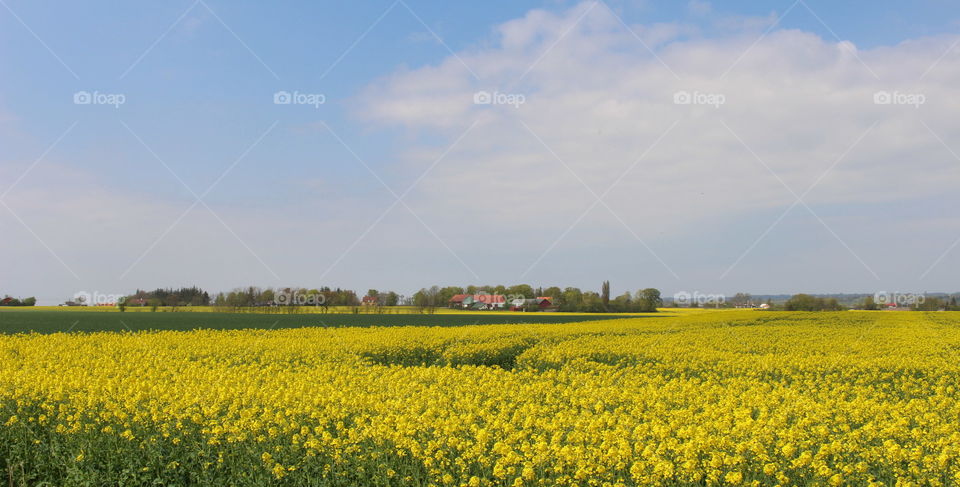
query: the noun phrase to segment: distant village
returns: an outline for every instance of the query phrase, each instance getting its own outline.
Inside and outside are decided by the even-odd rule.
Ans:
[[[273,307],[290,311],[302,306],[353,308],[367,312],[384,312],[391,307],[408,307],[428,312],[441,308],[476,311],[575,312],[591,313],[654,312],[659,308],[724,308],[799,311],[883,310],[960,311],[959,294],[933,293],[896,293],[813,295],[808,294],[755,296],[741,292],[729,297],[720,294],[678,293],[669,298],[662,297],[659,290],[651,288],[611,296],[610,282],[603,282],[599,292],[570,287],[535,288],[525,284],[510,286],[456,286],[424,288],[409,296],[391,291],[368,290],[362,297],[352,290],[324,287],[312,289],[295,287],[279,288],[262,288],[251,286],[213,295],[197,287],[158,289],[151,291],[138,290],[128,296],[82,292],[58,305],[65,307],[103,307],[124,309],[128,307],[171,308],[198,306],[213,306],[227,311],[231,309]],[[15,298],[7,295],[0,299],[0,307],[28,307],[36,305],[36,298]]]

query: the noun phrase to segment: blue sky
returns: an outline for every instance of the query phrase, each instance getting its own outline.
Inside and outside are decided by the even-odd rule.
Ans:
[[[290,2],[280,5],[250,2],[60,3],[3,0],[0,10],[0,202],[1,293],[39,296],[46,304],[62,301],[77,291],[126,292],[137,287],[199,285],[216,291],[244,285],[374,287],[409,292],[429,284],[516,283],[593,287],[610,278],[616,291],[656,286],[667,292],[849,292],[957,290],[960,228],[953,191],[960,175],[960,127],[955,120],[955,81],[960,65],[960,10],[951,2],[655,2]],[[475,106],[471,96],[481,90],[523,96],[523,106]],[[672,102],[676,92],[724,95],[723,107],[682,106]],[[923,96],[923,106],[882,106],[871,100],[878,91]],[[323,95],[322,106],[274,104],[275,92]],[[124,97],[121,106],[73,103],[77,92]]]

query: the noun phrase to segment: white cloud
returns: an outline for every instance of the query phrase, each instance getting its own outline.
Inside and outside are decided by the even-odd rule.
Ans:
[[[866,50],[797,30],[774,30],[758,42],[757,22],[769,26],[769,19],[740,19],[738,29],[710,39],[689,37],[690,27],[679,24],[654,27],[667,35],[657,37],[654,55],[603,6],[592,9],[585,3],[560,14],[537,10],[499,27],[494,46],[457,54],[482,79],[478,83],[453,56],[433,66],[399,72],[368,87],[357,100],[358,116],[385,126],[444,135],[434,149],[440,152],[477,119],[477,126],[421,184],[414,199],[428,221],[441,225],[468,249],[480,241],[489,246],[510,244],[544,250],[595,201],[578,177],[595,193],[601,194],[674,123],[679,124],[605,198],[620,218],[656,249],[670,245],[663,236],[710,239],[697,231],[708,221],[746,219],[787,208],[795,199],[778,178],[799,195],[817,183],[805,200],[813,207],[836,205],[894,205],[923,196],[946,195],[956,187],[960,164],[923,124],[950,143],[960,136],[953,114],[959,108],[953,81],[960,72],[960,53],[948,54],[920,81],[956,38],[918,39],[895,46]],[[562,243],[586,251],[601,242],[630,237],[616,218],[604,218],[602,206],[580,224],[593,232]],[[524,94],[526,101],[521,107],[473,105],[473,93],[479,90]],[[876,105],[873,97],[878,91],[924,94],[926,103],[920,106]],[[676,105],[674,93],[722,94],[723,106]],[[410,165],[423,167],[422,147],[410,147]],[[838,249],[838,258],[851,260],[849,253],[821,228]],[[761,234],[769,222],[759,222],[746,242]],[[633,26],[642,39],[653,27]],[[870,241],[868,234],[844,238]],[[927,256],[917,256],[918,267]]]

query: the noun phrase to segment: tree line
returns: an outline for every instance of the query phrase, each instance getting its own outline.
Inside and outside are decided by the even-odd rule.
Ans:
[[[35,306],[37,301],[35,297],[30,297],[23,299],[14,298],[8,295],[4,295],[4,296],[0,301],[0,306],[17,307],[30,307]]]
[[[121,310],[129,306],[169,307],[194,306],[214,306],[222,308],[284,307],[289,311],[301,306],[336,307],[360,307],[379,310],[385,307],[412,306],[423,312],[431,312],[441,307],[449,307],[453,296],[486,294],[504,296],[504,309],[512,308],[515,300],[529,300],[518,307],[525,311],[539,311],[543,309],[534,299],[540,297],[550,298],[548,310],[566,312],[603,313],[654,312],[665,304],[660,291],[652,287],[611,297],[610,281],[603,281],[599,291],[583,290],[576,287],[534,287],[528,284],[502,285],[434,286],[420,289],[411,296],[405,296],[396,292],[370,289],[361,297],[353,290],[326,287],[314,288],[289,287],[279,288],[249,286],[219,293],[214,296],[196,286],[179,288],[159,288],[152,291],[139,290],[117,303]],[[836,311],[850,309],[877,310],[886,307],[871,295],[855,302],[848,300],[842,303],[836,297],[797,294],[777,304],[770,299],[766,299],[766,308],[790,311]],[[926,296],[904,307],[919,311],[960,311],[957,295]],[[758,300],[748,293],[737,293],[732,299],[700,304],[696,299],[682,305],[692,307],[757,307]],[[35,306],[36,298],[17,299],[7,296],[0,301],[0,306]],[[676,299],[667,306],[678,306]]]
[[[910,303],[909,307],[914,310],[919,311],[960,311],[960,304],[958,304],[957,296],[953,295],[951,296],[924,296],[922,300],[918,298],[915,303]],[[876,302],[876,299],[872,296],[868,296],[863,301],[859,308],[866,310],[875,310],[882,309],[882,304]]]
[[[243,288],[237,288],[231,291],[218,293],[213,300],[213,305],[220,307],[249,307],[272,306],[358,306],[360,301],[354,291],[338,288],[322,287],[318,289],[313,289],[296,287],[276,288],[261,288],[253,286]]]
[[[189,306],[206,306],[210,304],[211,300],[209,294],[205,291],[195,286],[176,289],[170,288],[159,288],[152,291],[148,291],[137,289],[135,293],[120,300],[117,305],[122,309],[128,306],[149,306],[155,309],[160,306],[174,307]]]
[[[454,296],[464,294],[468,295],[487,294],[505,296],[508,308],[514,299],[533,299],[539,297],[551,297],[551,309],[563,312],[603,313],[608,312],[655,312],[663,303],[660,290],[653,288],[642,289],[632,293],[628,291],[611,298],[609,281],[604,281],[599,292],[570,287],[561,288],[557,286],[535,288],[527,284],[483,286],[472,285],[463,287],[455,286],[422,288],[413,295],[410,304],[420,308],[428,308],[447,307]]]

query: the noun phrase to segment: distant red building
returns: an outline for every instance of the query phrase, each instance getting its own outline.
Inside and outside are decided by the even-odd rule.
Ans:
[[[488,294],[475,294],[471,295],[465,294],[459,294],[452,297],[449,302],[449,306],[455,308],[467,309],[484,310],[503,309],[506,305],[506,296],[502,295]]]

